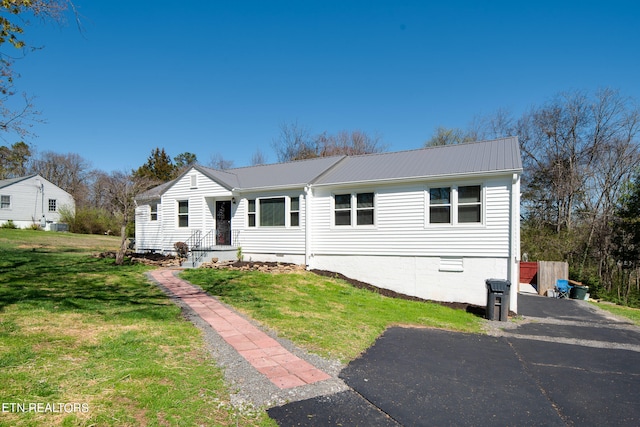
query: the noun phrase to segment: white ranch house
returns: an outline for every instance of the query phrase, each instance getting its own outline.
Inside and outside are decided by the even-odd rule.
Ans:
[[[518,139],[511,138],[407,151],[356,156],[340,156],[224,170],[193,166],[175,180],[148,191],[137,198],[136,219],[136,251],[174,252],[174,244],[179,241],[187,242],[194,262],[215,256],[221,259],[234,259],[239,246],[245,260],[290,262],[305,265],[310,269],[328,270],[393,291],[426,299],[484,305],[487,299],[485,280],[491,278],[511,280],[511,309],[517,312],[520,212],[520,179],[522,168]]]
[[[60,209],[64,207],[75,210],[75,203],[73,197],[69,193],[37,174],[22,177],[0,180],[0,224],[4,224],[11,220],[17,228],[28,228],[34,226],[39,226],[48,230],[57,229],[60,221]]]

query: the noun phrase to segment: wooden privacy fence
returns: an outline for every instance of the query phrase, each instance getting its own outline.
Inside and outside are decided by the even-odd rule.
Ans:
[[[539,261],[536,263],[527,262],[529,263],[520,262],[521,275],[520,273],[521,283],[530,283],[536,286],[537,291],[539,295],[546,295],[548,289],[555,289],[556,281],[559,279],[568,279],[569,274],[567,262]],[[536,269],[534,264],[537,264],[537,271]]]

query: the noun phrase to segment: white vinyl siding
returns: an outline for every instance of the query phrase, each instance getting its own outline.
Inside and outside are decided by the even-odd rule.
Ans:
[[[215,229],[215,200],[231,200],[232,193],[198,171],[193,170],[174,183],[161,197],[160,201],[154,200],[138,206],[136,210],[136,246],[138,251],[153,250],[168,252],[172,252],[174,243],[187,240],[195,230],[203,231]],[[188,227],[178,227],[178,201],[187,201],[189,210]],[[151,221],[151,203],[158,203],[157,214],[158,221]],[[232,214],[232,229],[233,231],[235,218]],[[236,205],[232,203],[232,213],[236,210]],[[197,182],[197,189],[191,186]]]
[[[0,209],[10,209],[11,207],[11,196],[9,195],[0,195]]]
[[[293,192],[263,194],[247,195],[241,199],[234,217],[236,221],[236,230],[240,230],[238,238],[244,254],[249,258],[253,254],[292,254],[303,255],[305,248],[305,203],[301,191]],[[259,204],[260,200],[278,199],[285,197],[285,215],[288,220],[283,227],[276,227],[260,226],[260,211]],[[291,224],[292,214],[297,212],[299,225]],[[252,200],[256,200],[255,205],[258,212],[254,214],[249,211],[250,206],[254,206]],[[292,210],[296,205],[290,201],[298,199],[297,211]],[[250,226],[255,214],[256,226]]]
[[[446,187],[446,185],[387,186],[376,189],[375,208],[376,226],[367,228],[331,226],[333,212],[332,205],[333,193],[328,189],[316,189],[316,197],[313,204],[313,253],[323,254],[443,256],[507,257],[509,252],[509,185],[507,179],[487,181],[483,187],[482,192],[484,199],[482,215],[486,217],[482,223],[467,223],[456,226],[437,227],[427,223],[429,202],[429,188]],[[467,185],[463,182],[455,185]]]
[[[25,228],[34,224],[40,225],[43,214],[48,223],[60,222],[60,210],[64,208],[75,209],[75,203],[72,196],[64,190],[45,179],[36,175],[15,182],[2,188],[0,200],[0,225],[11,219],[17,227]],[[50,201],[55,201],[55,211],[50,210]]]

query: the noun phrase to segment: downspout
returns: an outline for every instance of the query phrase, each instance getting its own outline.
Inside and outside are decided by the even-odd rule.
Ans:
[[[304,217],[305,229],[305,261],[306,269],[309,270],[313,268],[311,264],[312,248],[311,241],[312,243],[312,222],[311,218],[312,204],[312,191],[309,185],[304,188],[305,194],[305,213]]]
[[[511,206],[509,258],[509,279],[511,283],[510,296],[510,310],[517,312],[518,307],[517,300],[519,285],[519,271],[520,249],[520,174],[514,173],[512,178],[511,193]]]

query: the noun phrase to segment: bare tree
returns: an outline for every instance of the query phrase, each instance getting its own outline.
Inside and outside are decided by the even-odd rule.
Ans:
[[[208,165],[209,166],[215,169],[222,170],[224,170],[232,168],[234,163],[232,160],[228,160],[224,159],[222,155],[220,153],[216,153],[216,154],[211,155],[210,161]]]
[[[296,122],[288,124],[283,122],[279,127],[279,134],[277,138],[272,141],[272,145],[276,153],[278,160],[282,162],[297,160],[308,158],[318,157],[317,152],[317,148],[311,136],[310,131],[307,127],[301,125]]]
[[[124,257],[127,250],[127,234],[126,230],[129,223],[133,221],[135,217],[135,197],[148,188],[148,179],[143,177],[137,177],[132,174],[116,171],[105,177],[109,197],[109,201],[113,214],[119,218],[121,242],[119,249],[116,254],[116,265],[122,265],[124,261]]]
[[[327,131],[312,137],[309,129],[296,123],[289,124],[281,124],[279,137],[274,140],[272,144],[280,161],[290,161],[320,157],[325,157],[339,155],[355,155],[375,153],[385,151],[387,147],[378,134],[372,136],[361,130],[347,131],[341,131],[335,134],[329,134]]]
[[[46,179],[68,192],[73,196],[77,203],[82,204],[88,199],[88,181],[91,172],[90,167],[90,163],[79,155],[75,153],[60,154],[54,152],[48,151],[40,154],[36,159],[33,160],[30,166],[31,172],[38,173]]]
[[[466,131],[456,128],[447,128],[440,125],[434,132],[434,133],[424,144],[425,147],[441,146],[448,145],[458,144],[475,141],[476,140],[470,131]]]
[[[0,130],[17,133],[21,138],[31,135],[29,128],[35,123],[40,122],[39,115],[32,102],[32,98],[23,93],[22,102],[19,106],[9,103],[16,93],[14,85],[18,76],[14,69],[13,65],[18,58],[23,57],[28,49],[34,50],[34,48],[27,45],[23,38],[24,30],[30,23],[31,17],[61,23],[67,10],[72,9],[79,25],[79,19],[75,11],[73,3],[69,0],[7,0],[0,3],[0,48],[10,45],[12,49],[0,51]]]
[[[257,148],[253,155],[252,156],[251,161],[251,165],[255,166],[257,165],[261,165],[266,163],[266,157],[265,155],[260,148]]]

